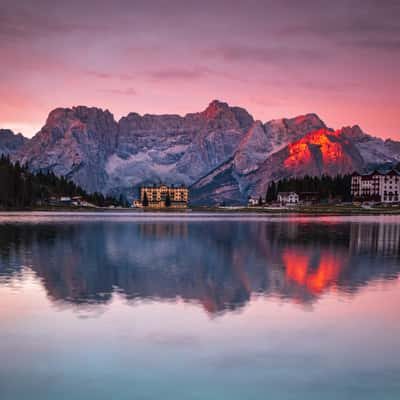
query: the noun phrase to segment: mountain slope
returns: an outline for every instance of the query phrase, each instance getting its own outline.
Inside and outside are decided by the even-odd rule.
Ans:
[[[244,202],[247,198],[248,194],[246,188],[248,184],[246,176],[251,175],[251,172],[256,171],[268,157],[284,148],[290,143],[301,138],[308,133],[315,130],[326,128],[324,123],[314,113],[296,117],[297,118],[274,120],[263,125],[259,120],[255,122],[243,138],[234,156],[194,184],[191,188],[191,197],[194,203],[203,204],[224,202],[231,203]]]
[[[201,113],[188,114],[183,117],[176,115],[146,115],[142,116],[132,113],[120,120],[119,127],[118,143],[114,153],[107,162],[106,169],[109,179],[107,190],[111,191],[122,188],[137,186],[143,183],[153,183],[163,181],[167,183],[185,184],[189,185],[233,155],[241,139],[253,122],[253,118],[243,109],[236,107],[230,107],[226,104],[215,100]]]
[[[342,130],[332,131],[324,128],[317,131],[309,133],[298,141],[290,144],[283,150],[273,155],[265,161],[255,173],[247,177],[247,181],[248,185],[247,189],[250,195],[255,196],[264,195],[266,191],[267,186],[270,181],[290,177],[314,176],[343,174],[350,173],[356,170],[361,170],[364,165],[364,161],[360,153],[355,144],[342,135]]]
[[[30,140],[26,138],[20,133],[16,134],[12,131],[7,129],[0,129],[0,154],[8,155],[12,155],[18,151],[21,147]]]
[[[45,125],[38,134],[33,137],[29,143],[22,147],[15,157],[26,163],[32,171],[49,170],[60,176],[64,176],[72,180],[90,192],[101,191],[107,183],[107,176],[105,172],[105,165],[108,158],[113,152],[117,143],[118,126],[109,110],[104,111],[96,108],[89,108],[80,106],[69,109],[57,108],[50,113]]]
[[[351,128],[349,127],[342,128],[342,135],[344,136],[353,142],[359,151],[365,163],[370,166],[379,165],[387,163],[393,164],[400,160],[400,142],[391,140],[391,139],[384,140],[365,134],[357,125]]]
[[[269,182],[285,178],[308,175],[312,176],[331,175],[350,173],[356,170],[361,170],[369,165],[370,160],[363,157],[366,152],[365,147],[360,149],[358,140],[352,140],[352,136],[360,134],[358,126],[351,128],[344,128],[337,131],[333,131],[326,128],[322,128],[304,135],[301,139],[289,144],[277,152],[268,155],[263,162],[250,172],[244,171],[237,167],[236,156],[195,183],[190,190],[193,202],[200,204],[225,202],[229,204],[244,203],[248,196],[264,196]],[[395,158],[386,158],[394,162]],[[375,143],[376,139],[368,139]],[[398,152],[396,157],[400,158],[400,154]]]

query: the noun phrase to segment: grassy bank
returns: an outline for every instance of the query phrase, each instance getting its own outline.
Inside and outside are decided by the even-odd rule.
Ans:
[[[130,213],[134,212],[147,213],[188,213],[192,212],[215,213],[252,213],[278,215],[337,215],[400,215],[400,206],[387,207],[381,206],[377,207],[365,208],[358,206],[348,205],[344,206],[338,205],[313,205],[311,206],[300,206],[287,208],[257,207],[209,207],[205,206],[197,207],[191,207],[187,209],[155,209],[147,208],[143,209],[127,208],[105,208],[99,207],[95,208],[64,206],[55,206],[39,207],[19,209],[15,208],[11,209],[0,209],[0,212],[33,212],[37,211],[48,212],[91,212],[95,213],[116,212]]]
[[[286,208],[258,207],[240,207],[236,208],[218,207],[192,207],[192,210],[198,212],[215,212],[238,213],[238,212],[272,214],[286,214],[323,215],[380,215],[384,214],[393,215],[400,215],[400,206],[387,207],[381,206],[377,207],[365,208],[358,206],[348,205],[344,206],[338,205],[321,205],[306,206],[301,206]]]

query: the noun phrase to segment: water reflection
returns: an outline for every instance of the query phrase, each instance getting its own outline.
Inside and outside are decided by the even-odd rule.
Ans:
[[[397,279],[400,271],[400,224],[380,222],[375,223],[357,222],[323,223],[268,221],[214,221],[198,222],[188,221],[94,221],[0,224],[0,285],[7,285],[10,281],[23,278],[25,266],[34,271],[52,300],[74,305],[108,303],[117,290],[130,301],[137,299],[182,300],[201,304],[208,313],[214,314],[237,309],[245,305],[253,295],[262,295],[310,305],[326,292],[333,290],[342,296],[349,296],[371,282]]]

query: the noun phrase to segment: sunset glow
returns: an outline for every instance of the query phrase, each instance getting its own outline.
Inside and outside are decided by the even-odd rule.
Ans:
[[[235,2],[219,1],[187,2],[175,1],[131,2],[120,0],[114,2],[72,1],[62,4],[46,0],[38,2],[2,0],[0,6],[1,73],[0,78],[0,128],[10,128],[30,137],[40,129],[52,108],[79,105],[95,106],[110,110],[117,119],[130,112],[183,114],[205,109],[208,103],[215,98],[246,108],[255,118],[263,121],[315,112],[332,128],[358,124],[369,134],[400,139],[398,106],[400,81],[398,73],[400,54],[398,50],[400,7],[393,1],[381,8],[381,3],[372,1],[306,2],[300,6],[295,2]]]
[[[307,165],[307,163],[311,162],[312,156],[310,148],[310,145],[317,146],[321,153],[323,165],[335,164],[339,162],[345,163],[349,158],[343,150],[342,144],[347,144],[348,140],[342,140],[341,143],[333,141],[332,138],[339,137],[341,133],[340,131],[329,131],[325,129],[310,133],[295,143],[293,143],[288,145],[289,154],[284,163],[285,167],[289,169],[296,169],[297,167]]]

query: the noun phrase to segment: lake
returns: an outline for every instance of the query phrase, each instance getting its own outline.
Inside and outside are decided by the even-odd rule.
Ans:
[[[36,399],[114,399],[208,399],[286,399],[400,399],[400,216],[344,217],[288,217],[236,214],[182,214],[0,213],[0,400]]]

